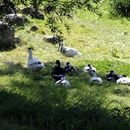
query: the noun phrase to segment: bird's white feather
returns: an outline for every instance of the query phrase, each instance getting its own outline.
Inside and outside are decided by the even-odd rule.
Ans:
[[[64,77],[62,77],[61,80],[56,81],[55,85],[65,86],[66,87],[70,87],[71,86],[69,81]]]
[[[126,77],[121,77],[123,78],[119,78],[116,82],[118,84],[125,84],[130,85],[130,78]]]
[[[28,50],[29,54],[28,59],[28,64],[27,64],[29,68],[35,71],[36,70],[42,69],[44,66],[44,64],[37,58],[33,58],[32,53],[32,49],[30,49]]]
[[[61,54],[62,52],[65,56],[72,57],[73,57],[77,55],[81,55],[75,48],[65,47],[63,42],[61,42],[60,44],[60,48]]]
[[[90,82],[94,82],[98,84],[102,84],[102,79],[99,77],[93,77],[88,81]]]

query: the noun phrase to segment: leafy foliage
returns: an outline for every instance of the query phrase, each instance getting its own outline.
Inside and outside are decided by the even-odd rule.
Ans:
[[[111,0],[112,12],[111,10],[112,14],[117,15],[123,16],[127,17],[125,16],[130,16],[130,0]]]
[[[71,18],[72,20],[74,13],[79,9],[87,9],[91,11],[95,12],[96,8],[96,5],[100,0],[97,1],[93,0],[91,3],[90,0],[78,0],[62,1],[58,1],[60,0],[53,1],[52,0],[48,1],[45,5],[44,10],[46,12],[48,19],[47,18],[47,23],[51,29],[52,32],[54,33],[59,32],[61,34],[62,31],[57,27],[57,23],[59,20],[61,23],[64,17]],[[92,4],[93,3],[95,4]]]
[[[102,1],[100,0],[68,0],[70,1],[62,0],[63,1],[59,0],[47,0],[49,1],[45,0],[16,0],[14,1],[16,4],[20,4],[21,3],[25,5],[31,5],[34,9],[38,10],[39,8],[43,9],[47,17],[47,24],[49,28],[50,28],[53,33],[57,33],[61,34],[62,32],[58,26],[57,22],[62,22],[63,17],[72,18],[73,18],[74,13],[76,13],[77,9],[87,9],[91,11],[95,12],[98,2]]]

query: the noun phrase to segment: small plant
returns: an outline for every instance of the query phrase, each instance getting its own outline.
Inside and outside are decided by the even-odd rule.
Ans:
[[[115,48],[112,50],[112,56],[117,58],[121,57],[119,55],[119,50]]]

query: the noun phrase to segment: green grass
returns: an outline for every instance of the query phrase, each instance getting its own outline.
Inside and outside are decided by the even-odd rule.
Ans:
[[[38,20],[34,19],[35,20],[30,19],[30,23],[26,24],[24,28],[16,28],[16,35],[22,39],[21,44],[14,49],[0,52],[0,125],[0,129],[3,130],[42,130],[95,130],[130,130],[130,87],[126,85],[118,85],[114,83],[108,82],[105,78],[106,73],[114,69],[117,73],[122,74],[130,75],[130,64],[129,66],[130,50],[129,44],[130,30],[128,27],[130,23],[127,19],[113,19],[106,16],[100,18],[96,15],[86,11],[79,11],[73,20],[64,19],[64,21],[60,27],[62,29],[65,40],[66,46],[73,47],[80,51],[82,55],[74,58],[66,57],[58,51],[58,45],[50,44],[43,40],[44,35],[51,34],[45,25],[45,21]],[[67,77],[73,87],[69,88],[59,87],[55,86],[50,74],[53,67],[57,59],[61,60],[63,67],[68,60],[79,70],[79,76]],[[39,72],[31,72],[27,67],[27,60],[28,56],[27,49],[29,46],[34,47],[33,54],[45,63],[46,67]],[[84,66],[89,63],[90,63],[97,68],[97,75],[103,78],[103,85],[89,84],[89,75],[83,73],[82,70]],[[35,25],[39,27],[39,31],[35,32],[30,31],[31,26]],[[71,28],[69,29],[65,28],[65,24]],[[3,62],[14,62],[8,64]]]

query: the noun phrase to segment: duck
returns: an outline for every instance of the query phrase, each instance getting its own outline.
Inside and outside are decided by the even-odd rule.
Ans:
[[[44,64],[37,58],[33,58],[32,53],[32,48],[28,48],[28,54],[29,52],[28,59],[28,64],[27,64],[30,69],[34,71],[39,70],[41,70],[44,66]]]
[[[67,47],[64,46],[64,41],[60,41],[59,44],[59,48],[60,52],[66,56],[71,57],[73,57],[77,55],[81,55],[77,50],[73,48]]]
[[[64,75],[63,77],[62,75],[61,80],[56,81],[55,85],[58,85],[66,87],[70,87],[71,86],[69,81],[68,81]]]
[[[102,82],[103,82],[101,78],[97,76],[95,70],[91,70],[92,79],[91,77],[89,81],[90,83],[94,82],[98,84],[102,84]]]
[[[64,67],[65,73],[71,76],[77,74],[78,72],[76,68],[69,63],[71,62],[66,62],[66,66]]]
[[[118,84],[123,84],[130,85],[130,78],[129,78],[125,76],[124,76],[120,78],[115,82]]]
[[[106,79],[110,81],[116,82],[118,79],[122,77],[123,76],[118,75],[120,74],[115,73],[115,71],[114,70],[110,70],[110,72],[106,74]]]
[[[88,73],[91,75],[92,70],[94,70],[96,73],[96,68],[94,67],[90,64],[86,65],[83,69],[83,72]]]

